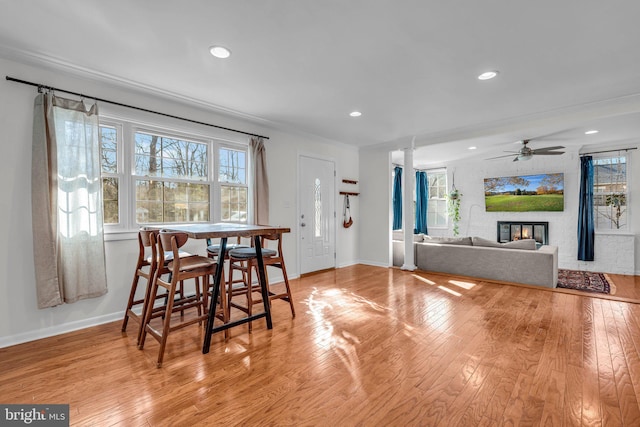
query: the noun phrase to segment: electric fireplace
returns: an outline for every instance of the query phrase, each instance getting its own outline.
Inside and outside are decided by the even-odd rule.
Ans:
[[[548,222],[497,221],[497,240],[502,243],[516,240],[527,239],[534,239],[538,243],[544,245],[548,244]]]

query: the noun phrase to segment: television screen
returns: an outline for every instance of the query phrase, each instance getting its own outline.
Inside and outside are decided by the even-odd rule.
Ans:
[[[564,173],[555,174],[545,174],[490,178],[484,178],[485,206],[487,212],[499,212],[564,211]]]

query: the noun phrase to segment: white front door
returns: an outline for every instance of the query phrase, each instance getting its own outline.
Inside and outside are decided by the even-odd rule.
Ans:
[[[299,225],[301,274],[335,267],[335,227],[336,222],[335,213],[335,167],[334,162],[305,156],[299,156],[299,199],[300,203],[299,214]]]

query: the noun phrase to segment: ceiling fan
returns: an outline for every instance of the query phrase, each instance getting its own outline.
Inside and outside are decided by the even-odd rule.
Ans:
[[[535,155],[559,155],[564,154],[564,151],[555,151],[566,148],[562,146],[556,146],[533,149],[526,145],[532,140],[522,140],[522,146],[519,151],[513,151],[506,155],[491,158],[486,160],[508,157],[515,156],[513,161],[524,161],[529,160]]]

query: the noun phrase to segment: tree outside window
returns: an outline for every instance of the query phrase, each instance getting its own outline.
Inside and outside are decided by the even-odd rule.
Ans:
[[[119,134],[118,129],[114,126],[101,125],[100,130],[102,187],[103,195],[103,220],[104,224],[118,224],[120,220],[119,188],[121,179],[120,175],[121,171],[121,167],[118,161],[121,144],[119,142]]]
[[[209,147],[207,143],[192,141],[139,131],[134,133],[135,194],[136,223],[159,223],[207,221],[209,217],[209,202],[210,186],[207,182],[208,178],[208,161]]]
[[[628,220],[627,201],[627,155],[618,155],[598,158],[593,158],[594,180],[593,189],[594,217],[596,229],[603,230],[620,230],[627,229]]]
[[[220,213],[222,221],[237,222],[247,223],[248,214],[247,160],[246,151],[236,150],[228,148],[219,148],[219,157],[218,180],[221,185]]]

